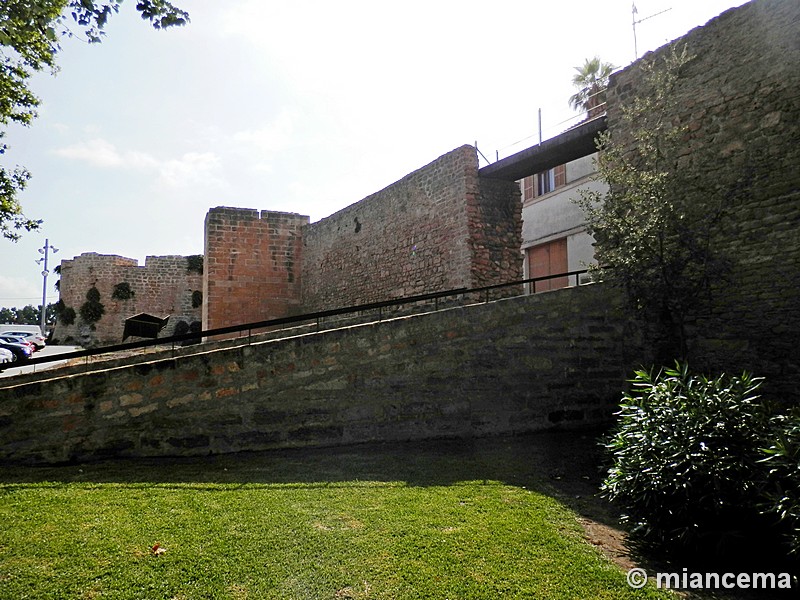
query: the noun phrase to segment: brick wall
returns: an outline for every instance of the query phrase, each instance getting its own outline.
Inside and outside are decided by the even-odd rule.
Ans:
[[[681,167],[696,178],[685,190],[712,211],[721,205],[724,217],[714,236],[714,248],[732,264],[726,280],[715,281],[713,315],[697,322],[691,355],[696,364],[733,371],[746,369],[768,377],[769,387],[778,397],[800,399],[796,383],[800,370],[800,297],[797,290],[800,279],[800,91],[800,3],[781,0],[757,0],[725,13],[675,42],[696,57],[683,69],[678,89],[678,114],[672,115],[673,121],[688,126]],[[642,88],[642,77],[638,63],[612,77],[608,95],[608,127],[618,140],[627,136],[620,120],[620,107]],[[646,56],[645,60],[660,59],[670,50],[668,46]]]
[[[60,298],[66,307],[73,308],[77,314],[75,322],[71,325],[58,322],[54,332],[54,338],[63,342],[71,340],[86,347],[122,343],[125,318],[144,312],[161,317],[172,316],[161,335],[169,335],[179,321],[191,322],[200,320],[201,308],[193,306],[193,293],[202,291],[202,276],[199,271],[190,271],[187,256],[147,256],[144,266],[139,266],[137,260],[114,255],[103,255],[95,253],[84,253],[77,257],[61,261]],[[93,324],[84,323],[79,314],[81,306],[87,301],[86,294],[93,287],[97,289],[104,312],[100,320]],[[112,298],[115,286],[126,282],[133,293],[131,298],[123,300]]]
[[[308,223],[308,217],[295,214],[234,208],[219,207],[210,210],[205,220],[205,256],[206,262],[203,279],[204,306],[203,311],[203,329],[209,329],[286,316],[297,312],[301,301],[302,227]]]
[[[504,183],[479,179],[476,150],[470,146],[463,146],[441,157],[383,190],[305,228],[305,242],[303,303],[306,310],[318,310],[450,289],[521,278],[521,263],[518,259],[521,221],[518,189]]]
[[[0,461],[53,462],[119,456],[162,456],[191,455],[298,446],[334,445],[379,440],[407,440],[535,431],[548,428],[589,426],[608,421],[630,368],[645,358],[619,308],[621,303],[613,291],[599,284],[339,329],[73,376],[61,376],[0,388]]]

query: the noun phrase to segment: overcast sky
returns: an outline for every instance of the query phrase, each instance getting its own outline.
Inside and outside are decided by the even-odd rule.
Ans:
[[[51,258],[51,266],[87,251],[144,259],[148,255],[203,253],[203,222],[209,207],[229,206],[297,212],[318,220],[387,186],[452,149],[474,142],[489,160],[506,156],[538,142],[538,109],[542,110],[545,139],[574,124],[576,116],[568,107],[573,69],[595,54],[621,68],[634,60],[632,0],[494,0],[312,1],[272,2],[265,0],[174,0],[192,15],[189,26],[156,32],[138,17],[132,0],[109,23],[105,42],[93,46],[76,39],[64,40],[58,76],[36,75],[32,86],[42,101],[38,119],[28,128],[11,128],[4,165],[24,164],[34,175],[21,200],[27,217],[45,219],[41,231],[27,234],[16,244],[0,239],[0,306],[39,305],[42,297],[41,267],[35,263],[46,237],[60,251]],[[639,56],[672,40],[744,0],[636,0]],[[49,277],[48,303],[58,299]]]

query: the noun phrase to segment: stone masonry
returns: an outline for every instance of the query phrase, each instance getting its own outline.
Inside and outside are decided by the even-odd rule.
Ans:
[[[61,318],[56,326],[53,337],[63,342],[72,342],[85,346],[118,344],[122,342],[125,319],[143,312],[160,317],[171,316],[163,334],[169,334],[180,320],[190,324],[201,319],[200,297],[202,286],[202,257],[197,257],[199,263],[192,270],[190,260],[183,256],[147,256],[144,266],[138,266],[138,260],[119,256],[85,253],[73,259],[61,261],[60,298],[65,307],[73,309],[76,313],[75,322],[68,325]],[[97,289],[104,311],[100,319],[93,324],[84,322],[80,316],[80,309],[87,301],[87,291]],[[122,283],[132,293],[128,299],[114,299],[114,289]]]
[[[476,149],[463,145],[390,186],[322,220],[308,225],[308,217],[248,209],[216,208],[209,211],[206,222],[206,258],[204,324],[206,329],[279,317],[298,312],[310,312],[463,287],[473,287],[521,279],[522,274],[521,243],[521,208],[517,184],[479,177]]]
[[[210,210],[205,221],[205,267],[203,279],[203,329],[211,329],[286,316],[297,313],[301,306],[301,269],[303,257],[302,229],[309,221],[309,217],[288,213],[219,207]]]
[[[712,243],[714,250],[731,263],[727,274],[715,281],[713,312],[695,323],[691,358],[696,367],[735,372],[746,370],[767,378],[768,389],[783,399],[798,398],[797,379],[800,374],[800,300],[797,289],[800,281],[800,85],[800,3],[781,0],[757,0],[731,10],[611,77],[608,93],[608,128],[614,138],[625,139],[628,134],[620,118],[620,108],[643,90],[642,62],[659,61],[674,47],[686,49],[693,59],[684,67],[678,85],[677,114],[667,116],[672,122],[687,127],[680,167],[694,179],[683,191],[708,209],[709,219],[719,209],[723,214]]]
[[[644,356],[630,334],[615,291],[597,284],[343,328],[75,375],[52,374],[32,382],[8,385],[0,391],[0,460],[35,463],[90,460],[113,456],[178,456],[290,447],[335,445],[374,441],[464,437],[605,424],[610,419],[629,368]]]

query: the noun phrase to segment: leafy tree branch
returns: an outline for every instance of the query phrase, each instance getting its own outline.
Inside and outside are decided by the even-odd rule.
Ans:
[[[78,25],[89,42],[99,42],[105,34],[104,30],[111,15],[119,11],[123,0],[1,0],[0,5],[0,155],[6,156],[9,147],[1,140],[5,138],[7,126],[12,123],[28,126],[37,115],[36,110],[40,101],[28,86],[33,73],[48,70],[54,73],[61,39],[75,36],[70,27]],[[18,240],[23,232],[36,229],[42,222],[24,216],[19,198],[32,174],[21,165],[7,166],[3,163],[0,167],[0,233],[4,238],[14,241]],[[141,0],[136,3],[136,11],[157,30],[188,23],[190,15],[166,0]]]

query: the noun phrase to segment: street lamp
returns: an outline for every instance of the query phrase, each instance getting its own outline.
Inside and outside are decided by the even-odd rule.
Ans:
[[[46,336],[45,322],[46,318],[47,278],[49,274],[48,267],[48,259],[49,249],[55,254],[59,250],[50,244],[47,238],[43,247],[38,249],[39,254],[43,254],[43,258],[38,259],[36,262],[40,264],[44,263],[42,272],[41,272],[43,279],[43,295],[41,309],[40,326],[43,336]]]

